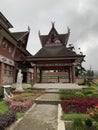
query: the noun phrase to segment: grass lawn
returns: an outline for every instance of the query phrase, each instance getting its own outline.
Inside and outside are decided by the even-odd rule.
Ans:
[[[17,118],[21,118],[26,114],[24,112],[17,112]]]
[[[1,115],[7,113],[9,110],[8,106],[5,104],[5,101],[0,101],[0,113]],[[19,118],[23,117],[25,113],[23,112],[17,112],[17,118]]]
[[[79,118],[83,120],[87,119],[89,116],[88,114],[67,114],[63,113],[62,118],[64,120],[68,120],[66,121],[77,119],[75,118]]]
[[[35,94],[27,92],[20,94],[12,94],[15,96],[13,97],[17,99],[18,98],[22,99],[20,98],[25,99],[35,99],[41,95],[42,94]],[[0,103],[0,115],[7,113],[9,111],[9,107],[6,105],[4,100],[1,100]],[[20,118],[24,116],[25,114],[25,112],[17,112],[17,118]]]
[[[17,98],[30,98],[35,99],[40,96],[40,94],[36,94],[28,93],[25,93],[21,94],[15,94],[14,97]]]
[[[5,101],[0,101],[0,114],[3,114],[9,111],[9,109],[7,105],[5,105]]]

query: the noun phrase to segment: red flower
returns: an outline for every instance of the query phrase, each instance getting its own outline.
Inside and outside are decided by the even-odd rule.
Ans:
[[[94,107],[97,109],[98,109],[98,104]]]
[[[90,117],[93,117],[94,115],[93,111],[92,113],[91,111],[89,114]]]

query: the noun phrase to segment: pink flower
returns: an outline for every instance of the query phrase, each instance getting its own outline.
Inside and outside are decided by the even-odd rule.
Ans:
[[[94,115],[93,111],[92,113],[91,111],[89,114],[90,117],[93,117]]]
[[[97,109],[98,109],[98,104],[94,107]]]

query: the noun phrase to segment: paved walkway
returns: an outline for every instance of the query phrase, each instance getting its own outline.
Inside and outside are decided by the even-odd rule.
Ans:
[[[41,96],[36,102],[37,103],[34,107],[34,104],[31,109],[26,113],[22,120],[21,120],[17,123],[14,124],[5,130],[57,130],[57,126],[58,126],[57,122],[58,110],[58,106],[55,104],[59,103],[57,101],[59,100],[58,95],[59,88],[60,89],[67,89],[71,88],[70,89],[74,88],[75,89],[79,88],[79,89],[83,87],[81,86],[79,86],[75,84],[64,84],[61,83],[57,84],[35,84],[35,87],[43,88],[47,88],[46,91],[46,93]],[[56,102],[58,103],[55,103]]]
[[[42,105],[36,105],[35,108],[34,108],[23,118],[24,119],[20,121],[14,129],[15,130],[57,130],[57,106],[53,105],[46,105],[42,104],[44,105],[40,104]]]
[[[54,101],[59,99],[59,97],[57,93],[56,94],[54,93],[47,93],[43,95],[40,97],[40,100],[49,100],[47,101],[51,100],[55,100]]]
[[[47,104],[37,104],[37,106],[36,104],[34,108],[32,105],[32,107],[29,111],[20,122],[14,125],[8,129],[6,130],[57,130],[57,119],[58,107],[57,105]],[[41,101],[42,99],[45,100],[45,99],[50,101],[51,100],[56,100],[58,99],[58,95],[56,94],[50,94],[52,93],[48,94],[48,93],[41,96]]]

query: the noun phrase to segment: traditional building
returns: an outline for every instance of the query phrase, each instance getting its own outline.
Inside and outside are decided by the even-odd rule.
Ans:
[[[64,79],[63,82],[74,83],[75,83],[75,67],[77,64],[82,62],[85,56],[83,55],[76,54],[76,52],[71,49],[72,48],[67,47],[68,40],[70,35],[70,29],[67,30],[69,31],[65,34],[59,34],[55,28],[54,25],[54,23],[52,23],[52,27],[48,35],[41,35],[39,31],[39,37],[41,42],[42,48],[32,57],[33,56],[29,56],[26,60],[27,62],[31,62],[33,67],[34,67],[34,75],[33,77],[34,83],[39,82],[43,82],[43,73],[45,76],[45,72],[47,72],[47,71],[53,75],[53,74],[57,76],[58,76],[58,78],[57,82],[60,82],[59,76],[61,76],[65,77],[65,81]]]
[[[26,50],[29,34],[30,33],[29,30],[24,32],[14,32],[14,33],[9,30],[9,29],[13,27],[11,24],[1,12],[0,13],[0,86],[2,86],[7,84],[11,84],[16,82],[17,73],[19,69],[22,69],[23,77],[23,82],[29,82],[32,77],[32,71],[33,70],[29,69],[29,66],[24,67],[23,63],[25,58],[25,57],[29,56],[33,56]],[[21,60],[22,58],[22,66],[19,61]]]

